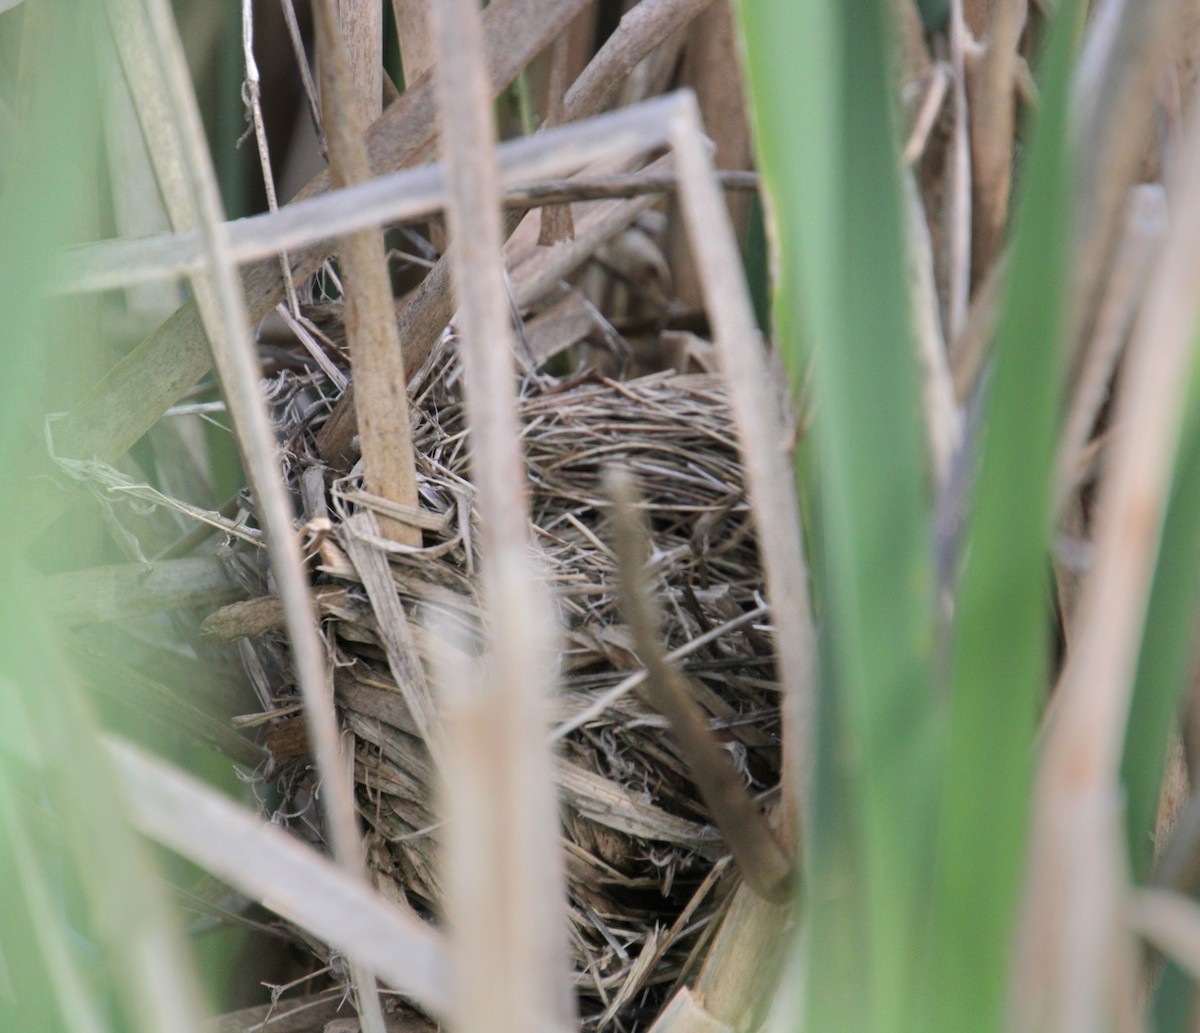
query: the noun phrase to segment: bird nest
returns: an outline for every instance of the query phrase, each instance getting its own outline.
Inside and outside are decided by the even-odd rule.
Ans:
[[[718,377],[665,373],[622,382],[594,377],[567,382],[532,376],[523,383],[520,413],[532,506],[532,537],[542,554],[561,619],[561,675],[550,721],[556,742],[574,967],[584,1026],[593,1029],[641,1027],[694,968],[733,885],[727,853],[663,720],[637,692],[642,673],[617,604],[616,563],[606,541],[601,471],[614,462],[631,470],[641,484],[652,535],[656,589],[667,616],[663,634],[714,729],[754,794],[773,792],[779,768],[779,702],[756,547],[730,412]],[[439,909],[438,817],[432,759],[402,701],[388,657],[388,631],[364,590],[363,555],[391,576],[412,629],[417,653],[427,668],[434,645],[421,625],[428,606],[451,612],[472,630],[480,621],[474,597],[475,534],[466,425],[452,342],[417,380],[413,420],[425,547],[401,552],[372,533],[360,514],[373,506],[357,472],[334,477],[316,452],[316,435],[331,410],[315,378],[285,374],[275,382],[275,405],[285,429],[289,474],[319,540],[312,550],[313,578],[334,669],[335,692],[344,727],[354,738],[356,786],[372,874],[381,891],[435,915]],[[295,814],[312,798],[301,720],[284,717],[267,734],[277,777]],[[298,712],[298,695],[278,636],[256,639],[252,664],[272,681],[271,696],[282,714]]]

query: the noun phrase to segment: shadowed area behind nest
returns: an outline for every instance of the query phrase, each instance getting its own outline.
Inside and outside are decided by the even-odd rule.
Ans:
[[[632,471],[642,488],[653,535],[656,587],[668,618],[663,633],[735,763],[755,794],[773,791],[778,775],[778,699],[755,544],[730,415],[716,377],[665,373],[623,382],[594,379],[568,384],[540,379],[526,383],[521,407],[535,542],[542,554],[562,623],[560,689],[549,719],[559,738],[559,778],[577,986],[586,1027],[640,1028],[693,969],[736,876],[662,719],[632,689],[605,703],[615,687],[640,669],[616,603],[616,568],[607,543],[600,479],[604,466],[619,462]],[[439,907],[436,777],[431,758],[397,690],[386,639],[349,555],[362,556],[360,510],[364,502],[358,475],[335,480],[317,456],[313,440],[329,410],[312,379],[285,372],[275,383],[275,406],[285,432],[289,474],[310,518],[328,516],[333,526],[314,569],[343,721],[355,739],[355,774],[373,876],[382,891],[435,915]],[[474,629],[479,616],[471,594],[474,541],[465,421],[452,342],[427,365],[414,386],[414,437],[425,521],[424,550],[387,558],[418,656],[427,670],[434,643],[423,627],[429,605]],[[288,760],[284,749],[276,773],[296,804],[311,791],[303,758]],[[267,670],[288,672],[281,639],[269,637],[255,643]],[[272,693],[284,708],[295,694],[286,672]]]

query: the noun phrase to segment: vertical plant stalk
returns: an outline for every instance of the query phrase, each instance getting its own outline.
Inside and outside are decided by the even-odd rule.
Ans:
[[[1108,471],[1101,484],[1093,566],[1083,588],[1074,648],[1059,685],[1057,705],[1048,730],[1036,788],[1034,831],[1022,929],[1020,965],[1013,982],[1018,992],[1017,1023],[1047,1018],[1064,1029],[1089,1019],[1095,997],[1105,1001],[1106,972],[1114,942],[1119,944],[1125,883],[1120,814],[1119,769],[1137,657],[1191,374],[1198,312],[1194,286],[1200,279],[1200,193],[1191,188],[1200,174],[1200,116],[1193,115],[1170,195],[1179,203],[1130,344],[1116,408]],[[1105,882],[1080,882],[1073,875],[1088,868],[1108,875]]]
[[[545,729],[547,689],[542,660],[545,622],[528,535],[529,503],[519,438],[510,304],[504,280],[500,194],[480,12],[473,0],[439,0],[430,9],[436,59],[435,82],[448,184],[447,226],[459,256],[451,271],[460,306],[460,330],[474,487],[480,524],[481,584],[490,647],[486,683],[457,710],[472,731],[470,764],[485,764],[492,803],[473,828],[453,821],[447,827],[446,905],[457,967],[456,1027],[466,1033],[515,1033],[570,1029],[574,1023],[566,933],[565,888],[551,758]]]
[[[397,328],[382,231],[376,228],[345,235],[340,241],[346,329],[354,377],[359,429],[367,490],[415,511],[419,505],[404,359]],[[351,64],[341,40],[334,0],[321,0],[315,6],[321,92],[330,163],[331,184],[336,188],[364,182],[371,177],[362,134],[362,97],[355,98],[350,91]],[[379,525],[383,535],[405,546],[420,547],[422,539],[420,528],[381,515]]]
[[[731,0],[717,0],[696,16],[688,28],[680,75],[681,84],[694,90],[707,135],[714,145],[712,162],[724,170],[750,168],[753,157],[743,73]],[[703,305],[703,293],[691,254],[686,229],[678,215],[678,205],[671,205],[666,250],[675,296],[686,306],[695,309]],[[751,195],[725,194],[724,199],[739,248],[745,246],[751,207]]]
[[[940,494],[948,489],[952,462],[959,450],[962,438],[962,423],[948,361],[938,301],[931,240],[917,186],[911,172],[904,175],[905,210],[907,217],[908,266],[914,336],[920,369],[925,423],[932,465]]]
[[[964,19],[961,0],[950,0],[950,47],[953,70],[952,99],[953,128],[950,149],[946,214],[948,240],[946,280],[946,338],[956,343],[966,328],[972,282],[972,172],[970,133],[970,116],[966,83],[966,39],[968,32]]]
[[[316,615],[305,574],[291,506],[277,458],[274,431],[259,386],[260,372],[234,262],[230,260],[217,186],[181,44],[166,0],[110,0],[109,9],[117,44],[139,111],[174,229],[200,228],[203,234],[207,271],[191,279],[223,390],[226,395],[246,469],[269,544],[269,559],[286,615],[296,673],[305,705],[305,714],[322,784],[329,836],[337,860],[360,879],[367,880],[350,779],[344,760]]]
[[[973,266],[977,277],[985,275],[1000,250],[1007,220],[1011,187],[1012,151],[1015,115],[1015,87],[1020,37],[1026,20],[1026,0],[993,0],[990,13],[987,47],[971,91],[972,111],[971,137],[975,222]]]
[[[339,242],[344,300],[344,317],[352,367],[360,386],[360,428],[366,488],[372,492],[414,510],[419,507],[403,357],[397,333],[382,230],[368,229],[342,237]],[[364,182],[371,177],[362,131],[379,115],[382,107],[381,6],[377,0],[318,0],[313,11],[316,29],[322,117],[329,162],[331,187],[337,188]],[[365,1033],[384,1033],[384,1020],[374,973],[361,964],[351,963],[359,1010]],[[423,537],[418,527],[381,516],[378,527],[383,535],[401,544],[419,548]],[[350,758],[344,774],[352,786],[354,762]],[[344,29],[349,46],[342,43]]]
[[[565,33],[554,42],[551,56],[549,79],[547,90],[547,111],[543,128],[561,124],[569,56],[569,38]],[[565,204],[543,208],[540,213],[539,245],[549,246],[574,237],[574,228],[571,205]]]
[[[336,0],[337,16],[347,61],[349,94],[353,96],[358,112],[356,139],[361,140],[363,127],[369,126],[381,114],[383,93],[382,26],[382,0]],[[330,117],[329,110],[323,100],[323,109],[327,121]]]
[[[736,240],[706,146],[694,97],[686,96],[672,122],[671,137],[680,184],[680,199],[717,346],[720,350],[740,443],[775,631],[777,676],[783,688],[784,731],[782,777],[785,827],[791,835],[799,834],[801,805],[810,776],[817,643],[809,597],[809,576],[802,550],[802,534],[798,502],[778,393],[771,385],[763,344],[753,313]]]
[[[432,41],[430,35],[428,9],[433,0],[391,0],[399,44],[406,87],[417,81],[429,71],[433,63]]]

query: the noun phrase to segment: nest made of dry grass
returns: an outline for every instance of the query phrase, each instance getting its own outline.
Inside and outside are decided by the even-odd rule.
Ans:
[[[769,793],[777,783],[779,703],[753,529],[724,389],[715,376],[665,373],[622,382],[589,376],[574,382],[535,377],[525,381],[520,408],[532,501],[532,535],[542,555],[563,624],[560,691],[553,705],[576,983],[586,1027],[639,1028],[692,969],[732,883],[725,849],[661,717],[627,686],[640,669],[616,603],[616,564],[606,543],[600,475],[607,464],[622,463],[640,480],[653,537],[657,590],[667,616],[664,633],[730,755],[754,792]],[[388,544],[365,533],[356,515],[366,501],[357,472],[337,479],[315,453],[315,434],[331,409],[313,378],[284,374],[275,383],[275,406],[285,428],[290,478],[309,515],[329,519],[331,528],[314,569],[344,727],[354,735],[357,790],[373,876],[382,891],[435,915],[439,909],[438,820],[433,763],[395,687],[378,623],[349,555],[352,535],[384,551]],[[476,630],[479,616],[473,597],[474,535],[466,425],[453,344],[449,342],[419,376],[415,391],[414,434],[423,510],[429,517],[421,552],[392,552],[389,568],[426,668],[434,645],[422,630],[422,607],[435,606]],[[269,736],[286,799],[280,812],[300,815],[311,798],[311,774],[290,732],[302,726],[295,717],[278,723]],[[267,637],[254,646],[260,671],[273,671],[270,695],[281,712],[295,714],[298,702],[280,639]]]

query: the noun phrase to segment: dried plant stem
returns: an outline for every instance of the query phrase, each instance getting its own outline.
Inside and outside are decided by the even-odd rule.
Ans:
[[[754,803],[739,776],[707,725],[699,706],[690,695],[685,678],[667,660],[659,637],[663,621],[647,581],[645,565],[649,552],[649,535],[637,512],[641,501],[627,471],[615,467],[605,474],[606,493],[613,499],[613,544],[619,565],[621,609],[633,635],[635,649],[647,672],[646,696],[667,719],[692,777],[748,884],[763,898],[779,904],[789,898],[793,880],[792,864]]]
[[[624,15],[618,27],[587,66],[566,94],[562,115],[563,121],[574,121],[602,111],[616,96],[625,80],[639,63],[669,37],[686,25],[710,4],[713,0],[643,0]]]
[[[347,337],[355,379],[366,490],[394,502],[416,509],[419,505],[406,385],[405,363],[397,330],[382,230],[367,229],[342,237],[340,243]],[[362,139],[361,116],[365,98],[350,95],[351,66],[340,38],[334,0],[321,0],[315,7],[322,98],[333,187],[338,188],[365,182],[371,176]],[[378,525],[385,536],[405,546],[420,547],[422,538],[419,527],[382,516]]]
[[[301,79],[312,125],[317,136],[321,152],[325,153],[326,148],[323,127],[321,123],[320,108],[316,87],[313,81],[298,22],[296,17],[293,0],[280,0],[292,50]]]
[[[1141,164],[1155,121],[1152,110],[1170,48],[1171,35],[1188,0],[1103,0],[1091,16],[1073,82],[1075,114],[1072,123],[1088,160],[1080,163],[1075,199],[1076,217],[1075,277],[1072,318],[1081,345],[1091,331],[1090,314],[1096,311],[1096,299],[1102,287],[1114,237],[1119,229],[1129,189]]]
[[[926,431],[938,487],[944,488],[950,476],[951,463],[961,444],[962,429],[940,316],[933,263],[933,250],[918,191],[912,175],[906,173],[904,179],[905,209],[908,221],[908,268],[912,315],[921,379]]]
[[[1051,1015],[1064,1026],[1074,1016],[1087,1016],[1104,1000],[1110,952],[1118,944],[1124,872],[1119,819],[1119,769],[1137,656],[1193,359],[1192,349],[1198,313],[1194,285],[1200,278],[1200,194],[1188,188],[1200,173],[1200,119],[1193,116],[1174,184],[1179,203],[1130,344],[1115,413],[1115,431],[1096,509],[1095,557],[1080,600],[1076,634],[1048,728],[1036,789],[1030,873],[1022,929],[1022,966],[1015,977],[1022,997],[1019,1019],[1031,1023]],[[1081,870],[1095,873],[1086,883],[1073,877]]]
[[[964,21],[961,0],[951,0],[950,19],[950,46],[953,71],[953,123],[947,179],[945,217],[947,241],[945,265],[945,325],[947,339],[956,341],[966,325],[972,286],[971,246],[972,234],[971,186],[972,178],[968,100],[966,84],[966,50],[968,30]]]
[[[695,984],[695,989],[710,1016],[742,1033],[759,1030],[778,988],[793,909],[776,905],[760,897],[742,885],[735,893],[710,946]]]
[[[109,462],[122,454],[212,366],[197,304],[189,302],[115,366],[57,429],[56,439],[66,456],[97,456]],[[588,0],[497,0],[483,13],[493,97],[511,82],[528,62],[564,29]],[[436,125],[431,81],[414,83],[369,129],[367,142],[372,168],[377,172],[397,170],[409,162],[435,137]],[[243,286],[249,320],[260,320],[284,298],[276,261],[259,262],[244,271]],[[46,520],[62,510],[67,498],[55,486],[37,479],[36,458],[27,480],[33,483],[28,502]],[[297,277],[313,274],[332,249],[326,241],[292,253]],[[300,192],[305,198],[328,190],[328,178],[322,173]],[[18,531],[18,544],[27,540],[40,521],[24,521]]]
[[[1104,299],[1094,323],[1094,332],[1082,360],[1060,444],[1055,512],[1061,514],[1078,485],[1082,458],[1098,414],[1106,398],[1139,302],[1144,295],[1148,273],[1166,230],[1166,200],[1161,187],[1147,184],[1132,191],[1122,240],[1115,254]]]
[[[784,796],[784,821],[787,832],[799,835],[801,810],[808,783],[808,762],[812,755],[812,712],[815,700],[816,640],[808,591],[808,573],[802,550],[801,522],[780,403],[767,370],[765,350],[753,315],[738,249],[705,146],[695,99],[685,97],[671,123],[671,137],[681,185],[681,200],[717,346],[721,352],[741,447],[775,630],[776,668],[784,696],[784,755],[781,780]]]
[[[660,126],[673,101],[662,99],[639,106],[505,143],[500,150],[505,182],[513,185],[504,206],[520,210],[543,204],[641,195],[676,189],[674,176],[654,172],[540,181],[539,176],[562,176],[590,162],[660,146],[666,139]],[[306,247],[341,234],[385,223],[419,222],[443,207],[446,185],[440,164],[385,175],[291,204],[280,210],[226,223],[231,256],[240,262],[266,257],[288,247]],[[189,273],[202,267],[202,239],[196,230],[131,239],[107,241],[74,247],[62,257],[58,285],[62,292],[99,291]],[[757,177],[750,173],[726,173],[721,182],[733,189],[756,189]]]
[[[433,54],[430,36],[428,10],[429,4],[435,0],[392,0],[392,4],[406,83],[416,82],[429,71],[433,63]]]
[[[548,106],[544,127],[551,127],[560,123],[562,114],[570,49],[568,36],[564,34],[557,39],[553,47],[548,87]],[[542,211],[538,244],[549,246],[571,238],[574,230],[570,206],[555,205]]]
[[[346,330],[353,369],[359,380],[363,417],[360,421],[365,487],[372,493],[415,510],[419,505],[403,356],[396,331],[393,302],[381,229],[367,228],[339,239]],[[364,127],[376,120],[382,109],[382,9],[378,0],[319,0],[314,6],[323,125],[326,136],[331,187],[335,189],[366,182],[371,176],[363,135]],[[384,1020],[373,973],[356,963],[353,974],[364,1033],[384,1033]],[[377,523],[383,535],[401,544],[419,548],[423,537],[418,527],[382,516]],[[353,778],[352,760],[347,775]]]
[[[649,1033],[732,1033],[733,1027],[719,1021],[714,1018],[687,987],[682,987],[679,991],[659,1014],[650,1028]]]
[[[488,621],[489,683],[474,702],[474,713],[490,722],[475,726],[474,746],[489,775],[494,805],[479,828],[457,830],[478,852],[451,851],[452,866],[447,878],[446,902],[460,978],[455,1018],[459,1029],[473,1033],[566,1030],[574,1025],[566,947],[565,890],[551,760],[544,730],[546,678],[540,669],[546,618],[539,603],[528,532],[529,504],[520,446],[510,304],[504,279],[499,181],[479,10],[472,0],[441,0],[430,9],[436,56],[435,75],[449,190],[447,226],[459,254],[451,273],[461,308],[460,329],[474,486],[481,533],[481,589]]]
[[[356,139],[361,140],[361,127],[369,125],[381,114],[383,93],[383,53],[382,0],[336,0],[337,14],[349,78],[345,83],[347,94],[352,97],[358,112]],[[327,134],[329,133],[329,119],[343,115],[348,110],[340,104],[332,113],[326,100],[322,101]]]
[[[971,122],[972,167],[974,172],[974,207],[975,225],[973,264],[976,276],[984,275],[998,253],[1003,241],[1010,199],[1018,47],[1026,16],[1026,0],[997,0],[991,6],[987,46],[979,68],[971,84],[972,117]]]
[[[342,759],[337,721],[325,669],[325,658],[294,526],[291,506],[276,455],[274,433],[259,386],[260,373],[234,264],[228,250],[216,182],[175,26],[165,0],[147,0],[140,11],[127,0],[112,0],[115,34],[135,100],[154,93],[166,108],[143,113],[143,123],[160,171],[160,184],[175,227],[201,229],[204,238],[206,271],[192,280],[217,370],[233,417],[244,462],[269,544],[269,556],[287,617],[295,667],[305,701],[309,733],[324,787],[323,797],[334,854],[355,878],[366,879],[350,779]],[[379,1008],[376,1002],[363,1001],[367,1015]]]

